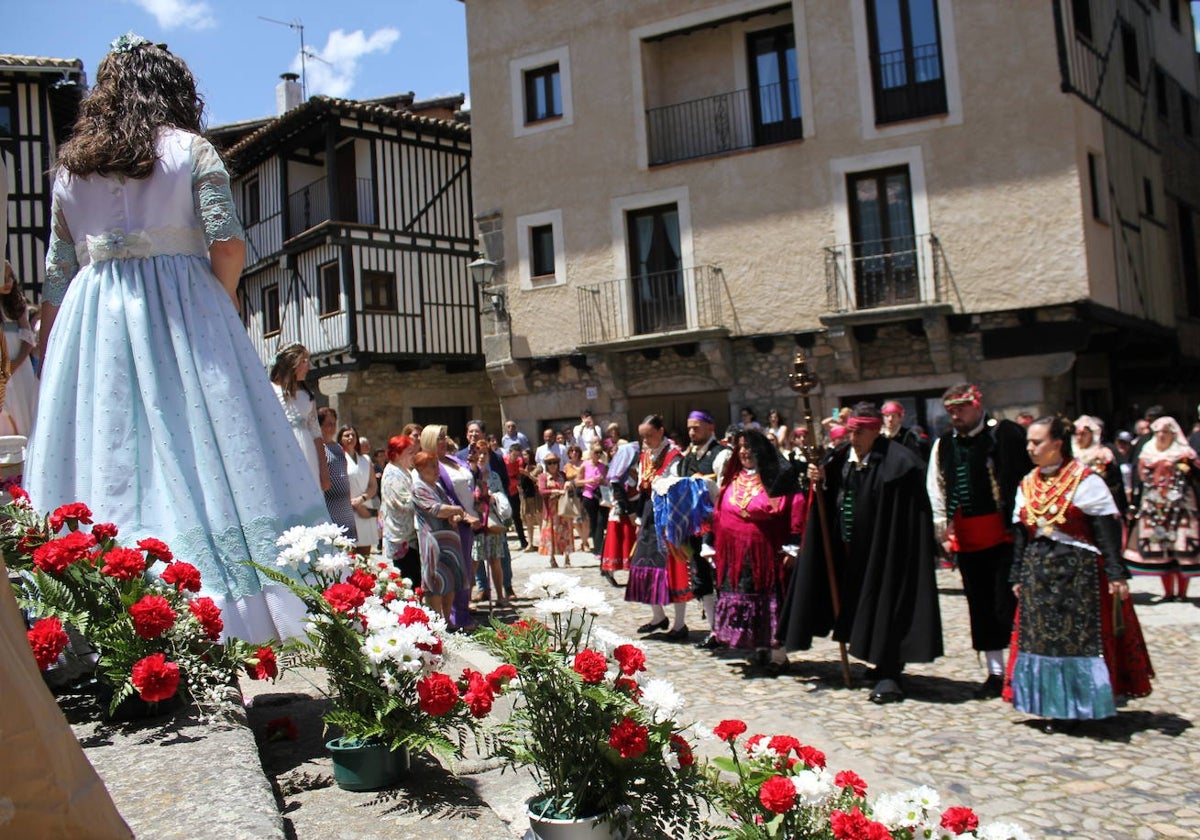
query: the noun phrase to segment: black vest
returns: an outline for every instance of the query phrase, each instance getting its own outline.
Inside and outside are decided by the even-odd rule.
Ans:
[[[700,474],[707,475],[714,473],[714,466],[716,458],[720,452],[725,451],[729,448],[713,438],[711,444],[699,458],[692,452],[690,447],[684,456],[679,473],[682,477],[687,477]]]
[[[985,414],[983,430],[973,438],[959,438],[952,429],[941,436],[938,448],[938,467],[944,487],[947,519],[960,511],[964,517],[999,512],[1006,523],[1011,521],[1017,486],[1021,478],[1033,468],[1025,451],[1025,430],[1011,420],[997,420]],[[998,509],[996,495],[997,491],[1001,501]]]

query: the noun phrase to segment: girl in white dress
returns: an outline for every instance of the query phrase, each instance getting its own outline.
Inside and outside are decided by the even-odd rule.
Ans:
[[[370,507],[375,497],[377,484],[373,466],[369,458],[359,452],[359,436],[354,426],[344,425],[339,429],[338,440],[344,451],[350,488],[350,500],[354,510],[356,527],[356,553],[367,557],[379,539],[378,513]]]
[[[37,410],[38,382],[30,355],[36,344],[36,336],[30,328],[26,301],[20,282],[16,277],[9,261],[4,262],[4,282],[0,287],[0,305],[4,317],[3,332],[9,359],[10,373],[3,408],[2,434],[31,436]]]
[[[315,483],[323,491],[328,490],[330,485],[324,440],[317,419],[317,408],[310,392],[304,381],[310,369],[310,357],[306,348],[298,343],[292,343],[281,348],[278,352],[270,372],[271,383],[285,416]]]

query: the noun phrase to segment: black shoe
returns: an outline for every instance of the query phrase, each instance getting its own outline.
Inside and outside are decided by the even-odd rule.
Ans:
[[[886,678],[879,681],[869,695],[868,699],[872,702],[880,705],[901,702],[906,698],[899,684],[896,680]]]
[[[709,632],[702,641],[696,644],[695,647],[699,649],[710,650],[714,650],[725,646],[723,642],[718,639],[714,634]]]
[[[769,659],[769,652],[765,647],[760,649],[756,649],[752,658],[750,661],[752,665],[755,665],[761,667],[765,667]]]
[[[689,628],[685,625],[676,630],[672,630],[664,634],[664,640],[670,642],[684,642],[688,640],[689,636]],[[664,624],[667,622],[664,618]]]
[[[669,620],[666,617],[659,622],[648,622],[638,627],[636,632],[643,634],[659,631],[664,631],[668,629],[669,625]]]
[[[973,696],[976,699],[982,700],[998,698],[1002,695],[1004,680],[1001,676],[992,674],[988,676],[986,680],[975,689]]]
[[[770,677],[777,677],[788,672],[790,668],[790,663],[786,660],[779,662],[771,660],[764,667],[765,674]]]

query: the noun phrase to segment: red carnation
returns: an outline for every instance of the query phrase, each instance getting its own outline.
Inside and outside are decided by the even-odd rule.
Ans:
[[[610,732],[609,746],[618,751],[621,758],[626,759],[636,758],[645,753],[648,747],[648,728],[625,716],[620,722],[614,725]]]
[[[326,601],[339,613],[347,613],[361,606],[365,601],[365,594],[357,587],[351,584],[342,582],[333,584],[324,591],[323,595]]]
[[[49,525],[51,530],[56,533],[60,531],[64,524],[68,524],[73,532],[79,524],[92,524],[90,509],[84,503],[76,502],[60,506],[49,515]]]
[[[476,718],[481,718],[487,715],[492,709],[494,694],[489,684],[488,678],[484,677],[481,673],[467,670],[464,674],[467,680],[467,692],[462,696],[472,716]]]
[[[607,661],[603,654],[590,649],[584,649],[577,654],[574,660],[573,667],[574,671],[582,677],[583,682],[591,684],[597,684],[603,681],[607,670]]]
[[[109,550],[103,557],[104,564],[101,569],[102,573],[121,580],[132,580],[139,577],[144,573],[146,565],[145,560],[140,552],[132,549],[116,547]]]
[[[945,810],[942,816],[940,826],[960,835],[978,828],[979,822],[978,817],[969,807],[950,807]]]
[[[627,676],[631,676],[638,671],[645,671],[645,656],[642,650],[631,644],[623,644],[614,649],[613,655],[619,664],[621,672]]]
[[[34,550],[32,554],[32,561],[41,571],[60,574],[70,565],[87,557],[88,551],[96,546],[96,540],[93,535],[75,531],[45,543]]]
[[[400,615],[398,621],[401,626],[409,626],[413,624],[423,624],[428,626],[430,622],[430,618],[426,611],[416,606],[406,605]]]
[[[810,768],[824,768],[826,765],[826,757],[823,752],[811,746],[804,745],[798,747],[796,750],[798,757]]]
[[[864,797],[866,794],[867,785],[865,781],[855,773],[849,770],[844,770],[835,775],[835,785],[840,789],[850,788],[857,797]]]
[[[500,692],[512,680],[516,678],[518,674],[517,669],[511,664],[506,663],[499,666],[489,674],[487,676],[488,683],[493,692]]]
[[[22,487],[14,485],[6,489],[13,502],[25,506],[30,506],[31,504],[28,494]]]
[[[155,639],[172,627],[176,619],[176,614],[171,608],[169,603],[164,597],[157,595],[146,595],[128,609],[133,620],[134,630],[141,638],[149,640]]]
[[[694,765],[695,761],[694,755],[691,747],[685,739],[679,734],[671,734],[669,741],[670,747],[676,755],[679,762],[680,767],[689,767]]]
[[[441,655],[443,651],[443,644],[441,639],[437,639],[432,643],[423,642],[417,643],[416,647],[421,650],[436,655]]]
[[[175,695],[180,681],[179,667],[175,662],[167,662],[163,653],[156,653],[142,659],[132,666],[132,682],[142,700],[150,703],[169,699]]]
[[[374,593],[376,585],[376,578],[372,575],[360,569],[356,569],[346,580],[347,583],[361,590],[364,594],[369,596]]]
[[[38,666],[40,670],[45,670],[55,663],[60,655],[67,645],[69,640],[63,629],[61,621],[56,617],[47,617],[38,620],[27,632],[27,638]]]
[[[796,796],[796,788],[790,779],[779,774],[766,780],[760,788],[758,797],[763,806],[774,813],[781,814],[791,809],[795,802]]]
[[[735,719],[721,720],[713,731],[715,736],[723,741],[730,742],[747,731],[747,725],[743,721]]]
[[[614,686],[617,690],[623,691],[636,700],[641,696],[641,688],[635,680],[629,677],[621,676],[616,679]]]
[[[777,735],[768,740],[768,747],[782,756],[786,756],[790,751],[794,750],[799,754],[801,746],[800,742],[792,736],[786,735]]]
[[[201,576],[199,570],[194,566],[181,560],[167,566],[160,576],[163,581],[176,586],[177,591],[181,592],[185,590],[197,593],[201,587]]]
[[[190,611],[205,632],[208,638],[213,641],[218,640],[223,629],[223,622],[220,609],[210,597],[200,597],[192,600],[188,605]]]
[[[155,538],[146,538],[138,541],[137,547],[146,552],[148,558],[161,561],[165,563],[171,563],[173,559],[173,554],[167,545],[163,542]]]
[[[266,741],[297,740],[299,733],[298,727],[289,716],[284,716],[272,719],[267,722],[265,732]]]
[[[446,674],[435,672],[417,682],[418,699],[420,708],[427,713],[434,716],[441,716],[451,711],[459,700],[460,696],[459,690],[453,679]]]
[[[259,680],[274,679],[278,674],[278,667],[274,651],[271,646],[264,646],[257,649],[252,659],[246,662],[247,672],[252,679]]]
[[[849,813],[837,810],[833,811],[830,817],[830,825],[836,840],[891,840],[891,833],[884,824],[870,820],[858,807],[854,806]]]
[[[96,523],[91,529],[91,534],[100,542],[113,539],[118,535],[118,527],[112,523]]]

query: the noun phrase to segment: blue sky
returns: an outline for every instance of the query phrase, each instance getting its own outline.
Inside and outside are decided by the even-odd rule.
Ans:
[[[412,90],[420,99],[468,91],[464,4],[456,0],[164,0],[9,0],[20,12],[9,11],[0,32],[0,52],[83,59],[90,79],[112,38],[129,30],[166,43],[192,67],[206,100],[209,125],[266,116],[274,113],[274,88],[280,73],[298,68],[299,38],[293,29],[259,20],[259,16],[303,23],[306,46],[318,58],[307,60],[308,93],[367,98]],[[1192,0],[1193,17],[1200,17],[1200,0]]]
[[[166,44],[189,63],[205,98],[208,124],[213,125],[274,114],[274,88],[280,74],[298,66],[299,36],[293,29],[259,20],[259,16],[303,23],[306,47],[319,58],[306,61],[309,91],[360,99],[412,90],[419,99],[469,91],[464,6],[459,0],[238,0],[15,0],[0,29],[0,52],[83,59],[90,81],[111,40],[129,30]]]

